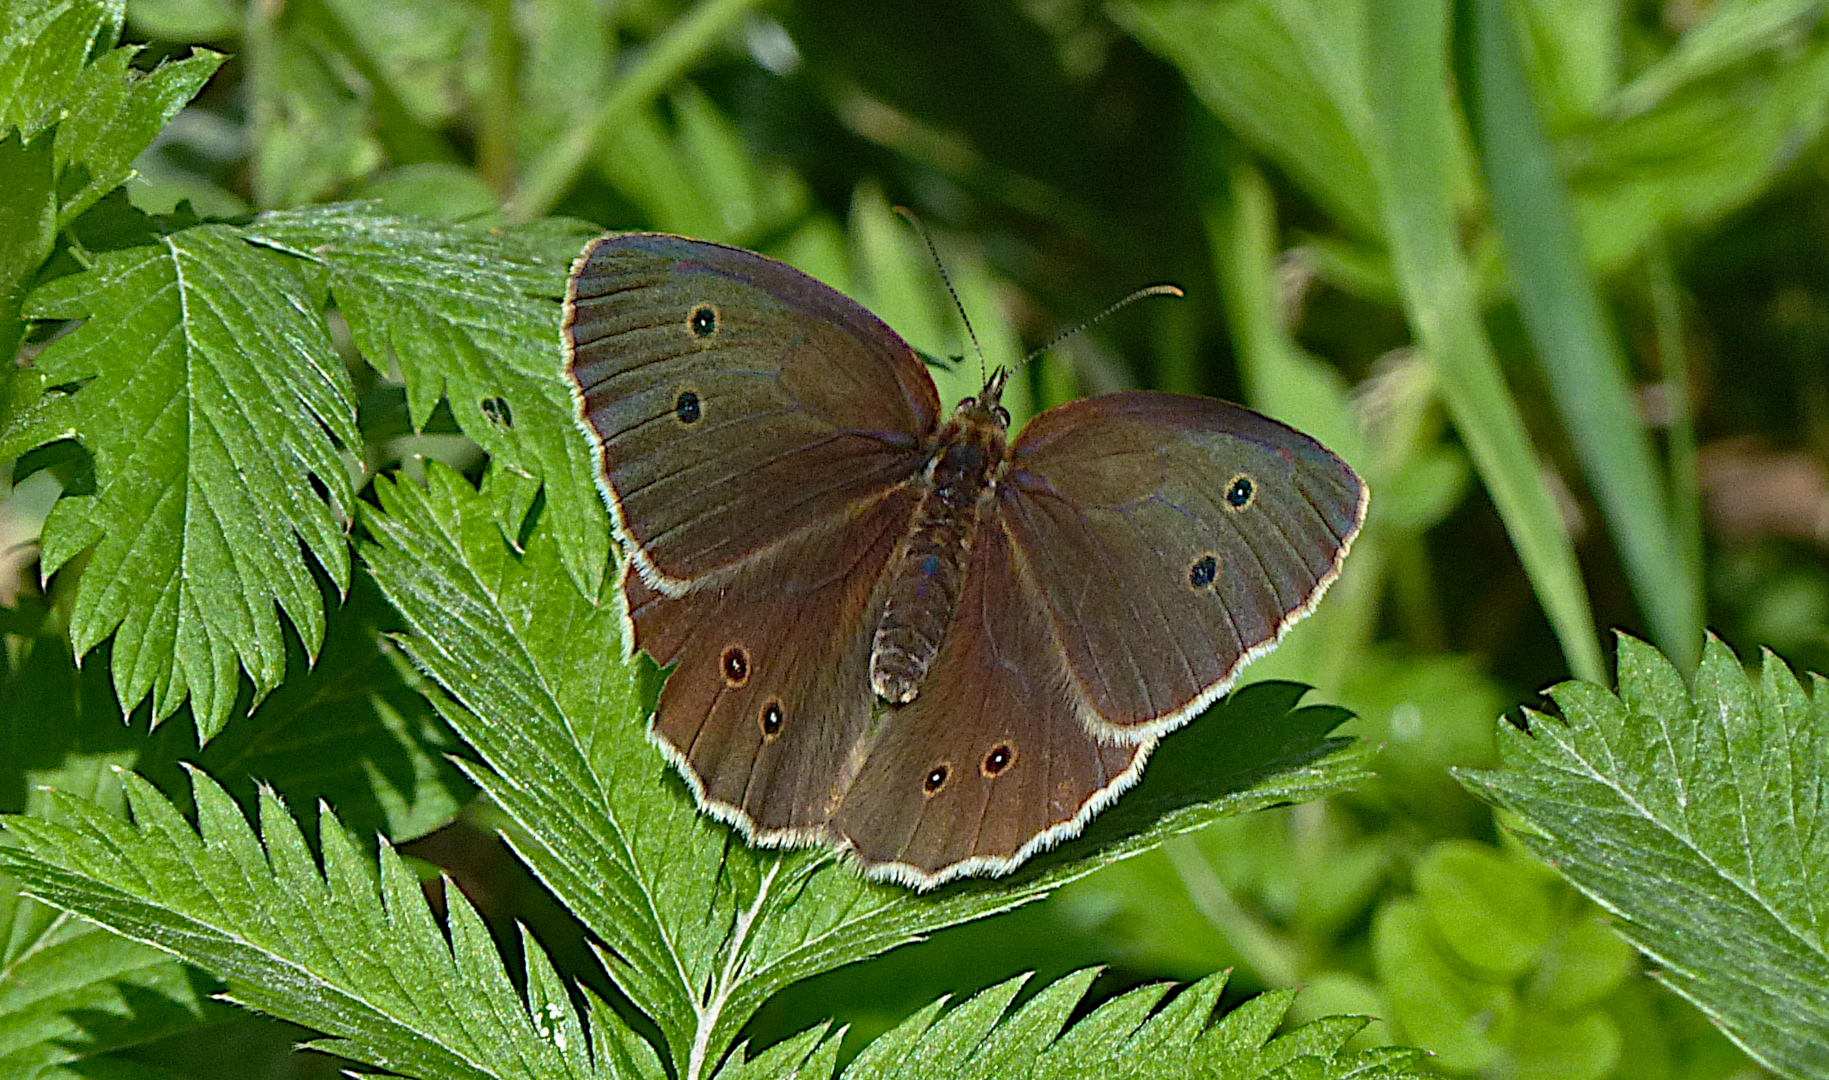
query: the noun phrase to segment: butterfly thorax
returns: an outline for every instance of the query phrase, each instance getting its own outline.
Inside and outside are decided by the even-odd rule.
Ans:
[[[990,504],[1005,464],[1007,418],[993,392],[988,392],[981,399],[966,399],[940,434],[926,470],[911,481],[921,493],[919,506],[889,565],[872,648],[870,668],[873,689],[884,701],[903,705],[918,696],[920,684],[939,651],[956,610],[975,533]]]

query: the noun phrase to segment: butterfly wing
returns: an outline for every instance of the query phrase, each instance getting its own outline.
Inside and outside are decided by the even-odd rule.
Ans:
[[[1185,721],[1229,688],[1243,664],[1270,648],[1291,624],[1309,612],[1338,570],[1365,517],[1367,488],[1344,462],[1303,434],[1239,406],[1211,399],[1150,392],[1128,392],[1068,403],[1036,417],[1012,447],[1012,467],[999,489],[999,505],[1020,562],[1030,574],[1049,614],[1090,728],[1123,740],[1157,735]]]
[[[923,467],[923,444],[936,427],[939,405],[933,383],[913,351],[883,323],[853,301],[780,262],[740,249],[662,234],[624,234],[605,237],[587,249],[574,267],[565,307],[566,356],[584,427],[600,452],[600,477],[626,545],[646,582],[679,596],[693,579],[725,570],[803,528],[853,510]]]
[[[981,526],[972,548],[959,606],[943,645],[913,702],[887,710],[862,750],[862,763],[832,818],[830,831],[853,849],[869,873],[925,888],[967,873],[1005,873],[1032,853],[1078,833],[1089,817],[1137,779],[1154,740],[1103,740],[1082,724],[1078,699],[1041,597],[1017,569],[1009,539],[993,520]]]
[[[680,598],[667,597],[627,569],[623,583],[635,644],[664,666],[677,665],[661,690],[652,730],[707,810],[740,826],[757,843],[792,843],[829,837],[825,827],[854,766],[846,764],[870,728],[873,694],[867,677],[872,628],[867,617],[881,572],[914,513],[915,496],[903,489],[780,542],[735,570],[728,582],[693,589]]]

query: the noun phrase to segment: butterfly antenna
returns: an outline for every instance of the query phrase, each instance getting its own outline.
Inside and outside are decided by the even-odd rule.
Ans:
[[[956,290],[932,239],[911,209],[898,206],[895,211],[910,223],[926,245],[932,260],[960,316],[980,362],[981,375],[988,386],[989,376],[985,355]]]
[[[1103,311],[1072,328],[1059,334],[1043,345],[1029,352],[1018,365],[1019,369],[1040,355],[1051,350],[1062,342],[1084,331],[1129,305],[1143,298],[1160,295],[1181,298],[1186,294],[1179,286],[1164,283],[1149,286],[1139,289],[1113,304]]]

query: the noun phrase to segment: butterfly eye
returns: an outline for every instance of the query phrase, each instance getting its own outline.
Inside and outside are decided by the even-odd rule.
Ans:
[[[682,390],[676,398],[674,410],[676,417],[681,423],[689,425],[698,421],[702,414],[700,399],[696,393],[690,390]]]
[[[749,662],[746,650],[739,645],[732,645],[726,649],[722,656],[722,670],[727,684],[732,687],[741,687],[746,683],[749,675]]]
[[[983,761],[982,772],[988,778],[994,778],[1007,769],[1014,760],[1014,752],[1010,744],[1004,743],[993,748]]]
[[[688,321],[689,332],[696,338],[700,340],[708,339],[717,332],[719,319],[717,309],[709,304],[700,304],[691,311]]]
[[[784,712],[778,700],[770,699],[763,708],[759,716],[760,726],[766,741],[771,742],[778,736],[784,721]]]
[[[947,782],[950,775],[950,765],[944,762],[935,766],[924,778],[923,785],[925,795],[931,797],[940,792]]]
[[[1241,511],[1249,507],[1254,501],[1257,489],[1254,481],[1248,474],[1240,473],[1232,478],[1226,490],[1225,501],[1233,511]]]
[[[1188,580],[1190,588],[1194,590],[1203,590],[1212,584],[1217,577],[1219,566],[1218,558],[1214,554],[1208,553],[1200,556],[1190,566]]]

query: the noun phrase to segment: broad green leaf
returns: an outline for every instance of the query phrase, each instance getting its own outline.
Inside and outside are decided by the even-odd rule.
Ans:
[[[94,1060],[112,1050],[144,1043],[203,1025],[221,1008],[208,1005],[209,980],[160,951],[20,895],[16,879],[0,873],[0,1076],[26,1076]],[[19,775],[0,774],[0,810],[46,813],[51,789],[81,795],[119,814],[122,794],[112,768],[133,758],[131,751],[75,750],[61,735],[72,719],[68,709],[78,677],[62,644],[36,638],[5,662],[0,686],[0,761],[16,766],[39,765]],[[108,716],[90,718],[121,728],[117,713],[107,708]]]
[[[359,835],[378,834],[399,845],[447,824],[475,793],[448,756],[458,749],[455,737],[422,695],[424,678],[386,637],[399,623],[365,574],[358,570],[348,597],[330,613],[323,649],[311,663],[293,646],[287,665],[292,675],[248,717],[238,719],[200,751],[185,745],[182,760],[194,762],[251,808],[260,785],[301,806],[318,799],[335,807],[346,828]],[[174,747],[135,766],[175,799],[182,790]]]
[[[125,0],[0,0],[0,71],[0,135],[15,127],[28,140],[81,104],[72,95],[86,60],[99,47],[111,47],[121,29]]]
[[[1420,1077],[1432,1075],[1417,1050],[1349,1051],[1344,1046],[1367,1022],[1363,1017],[1332,1017],[1283,1031],[1294,993],[1274,992],[1252,999],[1214,1020],[1215,1007],[1228,979],[1223,972],[1182,989],[1164,1004],[1167,985],[1144,986],[1107,1002],[1069,1028],[1068,1019],[1083,1002],[1097,972],[1084,969],[1043,988],[1018,1008],[1010,1008],[1027,978],[1018,977],[982,991],[948,1009],[944,1000],[932,1003],[870,1043],[844,1071],[844,1080],[985,1080],[1102,1077],[1111,1080],[1206,1077],[1246,1080],[1261,1077]],[[734,1057],[717,1080],[747,1080],[766,1076],[829,1077],[834,1071],[824,1052],[838,1040],[817,1041],[824,1031],[816,1028],[739,1064]]]
[[[1758,1061],[1786,1077],[1822,1076],[1829,1066],[1829,884],[1829,685],[1815,676],[1807,693],[1779,660],[1768,654],[1755,684],[1726,647],[1711,637],[1691,688],[1650,647],[1622,636],[1619,647],[1619,694],[1585,683],[1566,683],[1550,691],[1564,718],[1528,713],[1529,732],[1502,726],[1501,769],[1458,774],[1471,790],[1516,815],[1522,841],[1620,920],[1615,928],[1657,964],[1656,976],[1701,1008]]]
[[[174,115],[195,96],[226,58],[222,54],[201,50],[186,59],[161,64],[146,74],[129,68],[138,49],[124,48],[112,51],[84,69],[72,88],[73,100],[81,103],[59,124],[55,139],[56,168],[62,181],[58,225],[67,226],[76,216],[132,176],[132,163]]]
[[[26,879],[34,896],[186,958],[227,980],[227,1000],[313,1027],[331,1036],[310,1045],[377,1067],[419,1077],[540,1079],[613,1075],[583,1036],[583,1025],[538,943],[523,937],[525,993],[517,990],[479,916],[456,887],[445,888],[448,927],[435,920],[419,883],[390,846],[382,844],[379,867],[357,849],[328,810],[321,817],[322,870],[286,806],[268,791],[261,798],[259,835],[225,792],[201,772],[192,774],[197,828],[135,773],[120,773],[134,819],[131,824],[91,803],[59,793],[50,796],[56,818],[10,817],[6,830],[17,846],[0,849],[0,865]],[[613,1013],[593,1007],[592,1019],[609,1045]]]
[[[318,588],[298,551],[301,542],[340,591],[350,579],[343,523],[354,500],[349,475],[331,440],[358,446],[348,376],[331,345],[312,289],[284,259],[249,245],[234,228],[204,225],[163,237],[156,244],[99,254],[94,270],[52,281],[29,297],[28,313],[38,318],[84,318],[88,321],[44,350],[35,363],[46,385],[79,388],[56,396],[23,427],[0,435],[10,454],[59,438],[78,438],[95,459],[95,494],[61,499],[44,526],[42,565],[47,576],[89,549],[69,626],[79,656],[112,634],[116,694],[127,709],[151,693],[155,720],[167,717],[189,696],[202,738],[219,731],[236,699],[241,668],[249,673],[258,699],[280,683],[285,654],[276,603],[312,654],[323,640],[324,614]]]
[[[42,138],[26,144],[16,132],[0,136],[0,355],[10,359],[16,354],[24,328],[21,316],[25,295],[52,249],[57,234],[56,203],[51,140]],[[8,364],[0,388],[0,432],[15,421],[17,412],[30,408],[40,397],[40,379],[36,372]]]
[[[696,812],[683,787],[645,737],[637,665],[624,664],[620,617],[610,586],[591,599],[575,592],[545,527],[536,528],[523,556],[502,543],[493,508],[452,473],[428,468],[427,487],[380,481],[381,512],[365,519],[378,540],[363,557],[414,633],[402,645],[452,697],[445,715],[485,761],[472,775],[518,826],[509,838],[555,895],[604,943],[603,961],[624,992],[660,1026],[679,1076],[709,1076],[762,1001],[787,984],[902,944],[936,929],[1009,909],[1097,868],[1224,816],[1339,789],[1364,776],[1365,754],[1325,739],[1344,714],[1323,707],[1293,708],[1302,688],[1260,683],[1163,743],[1142,783],[1093,822],[1082,837],[1036,859],[1006,879],[957,884],[925,895],[865,880],[824,852],[749,850],[729,829]]]
[[[570,259],[584,246],[584,234],[572,227],[561,259],[544,236],[524,243],[495,231],[393,216],[357,204],[265,213],[247,227],[250,238],[322,265],[329,271],[330,293],[364,356],[381,372],[394,360],[405,378],[410,417],[415,429],[424,425],[443,396],[460,428],[493,457],[494,468],[516,475],[528,492],[542,481],[568,573],[588,591],[597,588],[608,560],[608,523],[591,475],[595,467],[589,444],[579,433],[570,388],[562,376],[558,319]],[[504,530],[512,540],[518,532],[520,519],[503,519]]]

